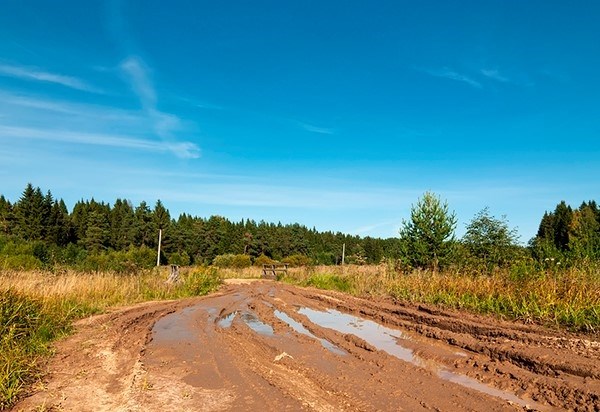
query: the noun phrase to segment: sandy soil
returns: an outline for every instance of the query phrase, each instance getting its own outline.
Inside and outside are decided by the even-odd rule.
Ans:
[[[224,285],[220,292],[207,297],[173,302],[151,302],[83,320],[77,324],[77,333],[58,344],[57,355],[49,362],[46,380],[13,410],[124,411],[270,411],[293,410],[342,411],[407,410],[462,411],[567,410],[600,411],[600,342],[588,337],[555,332],[535,326],[522,325],[422,306],[400,305],[392,302],[357,299],[338,293],[299,288],[274,282],[265,281]]]

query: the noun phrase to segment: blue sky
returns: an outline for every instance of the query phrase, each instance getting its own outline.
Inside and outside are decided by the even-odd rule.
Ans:
[[[563,200],[577,207],[583,200],[600,199],[600,23],[600,3],[593,1],[392,1],[370,2],[344,1],[42,1],[4,0],[0,4],[0,193],[15,201],[29,182],[65,199],[70,208],[80,198],[113,202],[117,197],[153,203],[160,198],[176,217],[181,212],[288,223],[298,222],[318,229],[384,237],[396,236],[402,220],[408,218],[411,205],[426,191],[435,191],[459,217],[458,234],[476,213],[487,205],[495,216],[506,215],[511,227],[517,227],[524,243],[535,234],[542,214]]]

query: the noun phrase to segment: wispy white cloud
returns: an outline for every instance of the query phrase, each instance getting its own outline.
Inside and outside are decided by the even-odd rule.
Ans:
[[[480,71],[482,75],[490,79],[506,83],[510,82],[510,79],[502,74],[496,69],[485,69],[485,68]]]
[[[445,67],[441,69],[430,69],[420,70],[432,76],[437,77],[445,78],[465,83],[475,88],[482,88],[482,84],[476,80],[471,77],[461,73],[455,71]]]
[[[195,143],[187,142],[178,142],[174,134],[181,126],[181,120],[175,115],[163,112],[157,109],[158,101],[156,92],[149,75],[149,68],[140,57],[132,55],[128,57],[120,64],[120,68],[131,84],[132,89],[138,98],[151,124],[156,135],[160,137],[173,153],[180,157],[189,158],[196,158],[200,157],[200,149]]]
[[[216,110],[222,110],[226,109],[222,106],[205,102],[197,102],[196,104],[195,102],[195,107],[203,109]]]
[[[47,129],[4,125],[0,125],[0,139],[26,139],[89,145],[102,146],[158,152],[173,152],[184,158],[194,158],[199,156],[197,147],[192,143],[188,142],[174,143],[160,142],[112,134],[78,132],[74,132],[69,130],[55,130]]]
[[[48,112],[58,114],[72,115],[77,117],[81,117],[115,121],[128,121],[140,123],[144,121],[144,117],[140,113],[132,111],[110,107],[79,103],[75,103],[56,99],[44,98],[36,96],[21,94],[16,94],[8,92],[0,91],[0,107],[7,112],[9,105],[22,113],[24,109],[32,109],[38,112]],[[13,118],[15,113],[12,113]]]
[[[238,207],[294,208],[328,210],[332,211],[347,210],[370,209],[377,207],[400,207],[401,203],[407,204],[410,198],[402,190],[376,190],[364,187],[349,190],[314,187],[307,187],[303,185],[293,185],[275,184],[260,182],[253,183],[193,182],[187,181],[184,186],[179,186],[170,181],[168,186],[154,187],[151,191],[132,187],[126,191],[145,197],[155,196],[159,195],[161,199],[176,202],[186,202]]]
[[[156,94],[152,83],[150,80],[148,73],[148,69],[142,59],[136,56],[128,56],[120,65],[120,67],[130,81],[133,90],[140,100],[143,107],[150,110],[156,110],[157,100]]]
[[[330,135],[332,135],[336,132],[333,129],[329,128],[321,127],[302,122],[299,122],[300,126],[307,131],[314,133]]]
[[[17,78],[27,80],[57,84],[74,89],[94,93],[103,93],[103,91],[78,78],[44,71],[37,68],[4,64],[0,64],[0,75],[8,77]]]
[[[391,227],[395,231],[400,228],[401,224],[400,220],[396,219],[394,220],[390,220],[383,222],[376,223],[362,226],[350,231],[351,233],[359,235],[366,235],[374,231],[375,229],[379,229],[385,227]]]

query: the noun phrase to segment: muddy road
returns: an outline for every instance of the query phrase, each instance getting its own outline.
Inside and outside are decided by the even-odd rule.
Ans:
[[[211,296],[174,302],[148,303],[80,321],[76,334],[59,343],[56,355],[50,363],[45,383],[35,388],[35,392],[16,406],[14,410],[125,411],[279,411],[283,410],[352,411],[433,411],[600,410],[600,342],[589,337],[555,333],[539,327],[496,321],[488,318],[432,308],[353,298],[339,293],[298,288],[274,282],[265,281],[245,284],[229,284]]]

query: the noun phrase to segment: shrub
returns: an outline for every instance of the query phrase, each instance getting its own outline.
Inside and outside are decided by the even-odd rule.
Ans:
[[[18,255],[5,256],[2,262],[2,266],[4,270],[37,270],[42,268],[43,264],[39,259],[32,255],[26,254],[18,254]]]
[[[173,265],[186,266],[190,265],[191,261],[190,257],[185,250],[182,252],[175,252],[168,255],[168,263]]]
[[[294,267],[308,266],[312,264],[312,261],[308,256],[296,254],[297,255],[292,255],[284,258],[283,260],[282,258],[282,263],[287,263],[289,266]]]
[[[333,274],[323,273],[319,274],[315,274],[309,277],[304,283],[305,286],[312,286],[321,289],[331,290],[335,290],[343,292],[349,292],[352,286],[350,279]]]
[[[251,267],[252,263],[250,256],[246,255],[225,254],[216,256],[213,260],[213,265],[220,268],[242,268]]]
[[[222,281],[217,272],[214,268],[209,268],[207,269],[199,269],[192,272],[184,278],[184,288],[187,296],[199,296],[204,295],[217,289],[221,285]]]
[[[260,267],[263,265],[270,265],[276,263],[276,261],[267,256],[263,254],[261,254],[261,255],[254,259],[254,266],[256,266]]]

